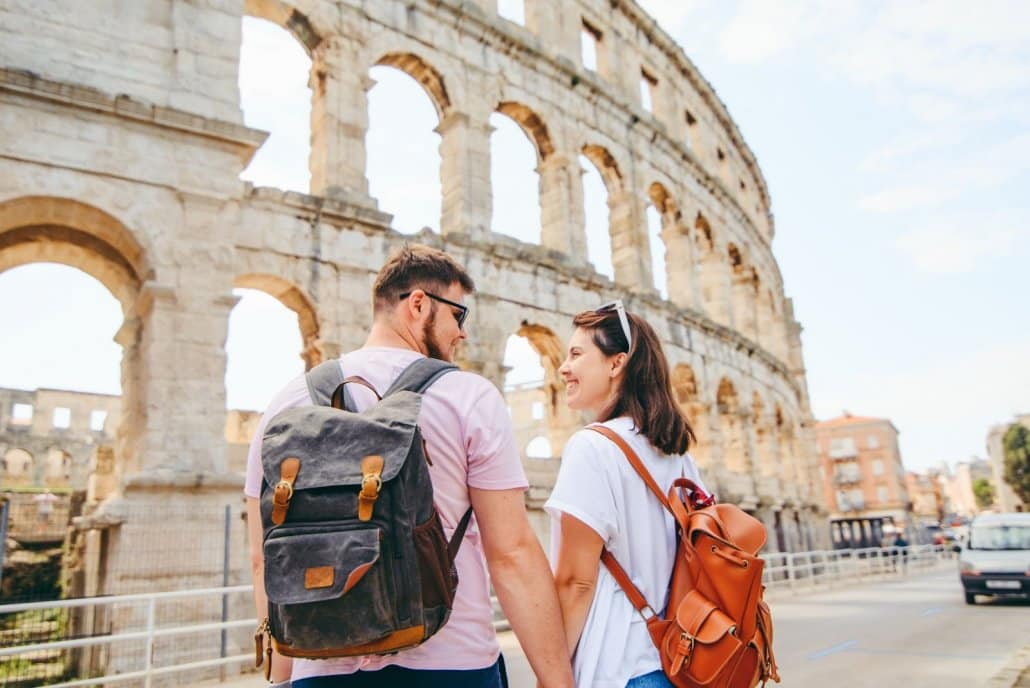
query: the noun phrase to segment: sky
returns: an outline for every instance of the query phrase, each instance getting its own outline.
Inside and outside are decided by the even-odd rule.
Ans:
[[[643,0],[641,4],[681,46],[718,93],[758,161],[770,191],[776,226],[773,248],[800,323],[809,390],[816,419],[849,413],[889,418],[899,430],[903,461],[912,470],[984,455],[987,428],[1030,409],[1030,44],[1025,38],[1030,5],[1019,2],[793,2],[689,0]],[[0,322],[20,324],[0,339],[0,387],[54,387],[118,394],[120,349],[111,339],[122,321],[118,305],[99,283],[68,267],[31,264],[0,273]],[[401,232],[438,227],[440,190],[436,111],[414,81],[391,68],[377,67],[369,74],[377,83],[369,92],[368,172],[370,191]],[[245,122],[272,134],[242,177],[258,185],[308,190],[309,59],[283,30],[249,18],[245,23],[240,82]],[[283,382],[301,371],[296,318],[272,297],[242,289],[229,323],[227,401],[229,408],[262,408]],[[529,241],[539,241],[539,209],[534,154],[521,130],[503,115],[492,117],[493,229]],[[603,185],[595,168],[583,164],[589,256],[599,271],[610,274]],[[537,379],[542,375],[524,341],[515,338],[506,360],[515,367],[509,383]],[[518,19],[518,0],[501,0],[500,11]],[[653,241],[659,225],[652,209],[647,220]]]

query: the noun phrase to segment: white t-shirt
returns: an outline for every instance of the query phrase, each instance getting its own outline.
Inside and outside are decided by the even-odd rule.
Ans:
[[[664,609],[675,553],[675,521],[654,496],[615,443],[595,431],[583,429],[571,437],[565,446],[556,485],[545,507],[552,517],[552,562],[557,562],[561,513],[570,514],[597,532],[650,604],[659,613]],[[643,621],[613,577],[598,560],[599,572],[595,593],[573,662],[577,688],[623,688],[631,678],[661,669],[660,659]],[[676,478],[687,477],[703,488],[697,468],[689,455],[673,456],[660,454],[644,436],[635,432],[631,418],[620,417],[603,423],[622,437],[632,447],[660,487],[666,492]]]
[[[481,376],[457,370],[441,377],[424,393],[418,422],[432,460],[429,470],[434,489],[434,500],[448,539],[470,504],[468,489],[503,490],[528,488],[504,399],[495,386]],[[480,669],[494,664],[500,651],[493,627],[488,572],[474,516],[454,562],[460,579],[450,618],[441,630],[420,646],[391,655],[325,660],[294,659],[292,679],[375,670],[391,664],[416,669]],[[406,367],[423,355],[413,350],[369,346],[344,355],[340,360],[344,374],[361,376],[383,394]],[[285,409],[312,404],[303,374],[289,383],[271,403],[260,422],[249,450],[245,495],[259,498],[262,480],[261,442],[268,420]],[[361,385],[347,385],[359,411],[376,402],[372,392]]]

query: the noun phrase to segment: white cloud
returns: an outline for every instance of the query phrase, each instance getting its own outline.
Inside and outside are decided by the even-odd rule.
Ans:
[[[882,180],[886,187],[859,199],[859,207],[867,211],[878,213],[890,213],[923,207],[936,207],[965,195],[997,187],[1030,170],[1030,134],[1024,133],[987,147],[977,147],[974,142],[945,137],[939,141],[934,152],[945,156],[926,155],[923,160],[910,161],[904,167],[897,165],[899,171],[904,170],[905,179],[900,181],[888,177]],[[916,150],[929,150],[930,142],[917,136],[907,143],[894,143],[873,153],[860,166],[873,171]],[[911,183],[909,179],[919,179],[919,183]]]
[[[1027,230],[1006,223],[996,224],[986,217],[960,226],[943,224],[922,227],[908,232],[899,237],[896,242],[897,247],[911,258],[919,270],[931,273],[952,274],[972,271],[984,260],[1009,255],[1017,241],[1027,236]]]
[[[743,0],[736,14],[720,34],[720,46],[724,55],[730,62],[743,63],[760,62],[801,46],[813,39],[825,40],[828,36],[845,31],[852,23],[858,7],[856,3],[841,1],[830,4],[812,1],[796,2],[785,4],[768,2],[764,0]]]

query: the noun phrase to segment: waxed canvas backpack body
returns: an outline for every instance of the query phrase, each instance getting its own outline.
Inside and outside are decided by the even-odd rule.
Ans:
[[[676,688],[752,688],[758,684],[780,680],[773,653],[773,634],[771,613],[763,598],[762,574],[765,562],[757,555],[767,539],[763,524],[734,505],[720,504],[685,477],[676,480],[665,495],[634,451],[618,434],[603,426],[588,426],[616,443],[650,490],[675,519],[677,546],[665,610],[651,606],[609,550],[602,550],[602,561],[646,622],[648,632],[659,653],[664,674]]]
[[[405,369],[377,404],[357,413],[347,385],[372,386],[357,376],[344,379],[338,360],[322,363],[307,374],[308,387],[315,405],[285,410],[270,420],[263,436],[261,510],[263,530],[264,584],[268,599],[268,615],[257,636],[259,662],[275,648],[285,657],[324,658],[390,653],[422,644],[448,620],[458,580],[453,561],[472,512],[468,509],[448,543],[435,507],[424,441],[417,423],[423,392],[441,376],[458,368],[452,364],[423,357]]]

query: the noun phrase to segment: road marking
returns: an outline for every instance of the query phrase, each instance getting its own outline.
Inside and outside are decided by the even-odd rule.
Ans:
[[[858,644],[858,640],[850,640],[809,655],[808,659],[813,660],[846,650]]]
[[[923,618],[933,616],[942,612],[944,608],[938,607],[932,608],[926,610],[919,615]]]
[[[855,650],[856,653],[861,654],[905,656],[912,656],[936,658],[958,659],[981,660],[1001,660],[1007,658],[1003,655],[985,655],[946,653],[922,652],[915,652],[899,650],[864,648]]]

